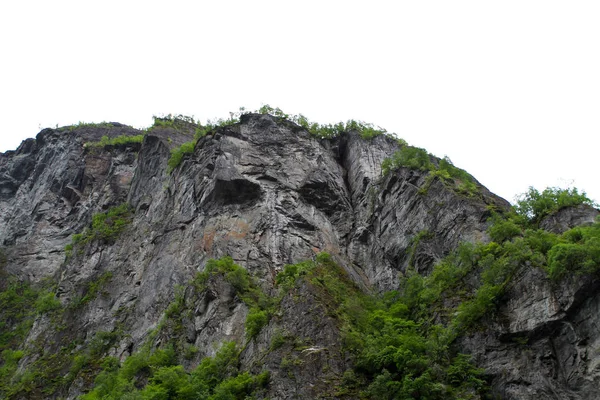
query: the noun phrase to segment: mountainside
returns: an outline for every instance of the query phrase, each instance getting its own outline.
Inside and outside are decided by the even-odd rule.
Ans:
[[[332,137],[315,137],[306,126],[280,116],[250,113],[222,126],[206,129],[184,119],[160,120],[146,132],[113,123],[44,130],[12,152],[0,154],[0,267],[2,298],[0,393],[10,399],[141,398],[271,398],[421,398],[600,399],[600,250],[596,209],[583,203],[541,216],[527,225],[511,213],[509,203],[488,191],[464,171],[384,134],[364,135],[363,126],[351,126]],[[440,348],[405,347],[409,340],[421,337]],[[584,231],[569,229],[584,224]]]

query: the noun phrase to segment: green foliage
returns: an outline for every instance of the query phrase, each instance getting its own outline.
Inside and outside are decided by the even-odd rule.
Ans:
[[[56,297],[55,291],[44,290],[38,294],[37,298],[35,302],[35,309],[37,313],[42,314],[57,310],[61,308],[61,303]]]
[[[211,258],[207,263],[204,271],[197,274],[192,284],[200,291],[204,290],[209,279],[215,276],[220,275],[233,286],[237,294],[250,309],[246,322],[246,332],[249,338],[254,338],[269,321],[273,312],[274,300],[268,297],[260,288],[255,279],[251,277],[245,269],[234,263],[232,257],[224,257],[217,260]]]
[[[279,287],[285,291],[287,291],[295,286],[296,281],[299,277],[304,275],[316,265],[312,262],[307,261],[296,264],[285,265],[283,270],[277,274],[275,282]]]
[[[186,155],[192,154],[199,139],[204,136],[218,125],[221,121],[216,124],[210,123],[206,126],[203,126],[192,117],[189,116],[169,114],[161,117],[153,116],[154,124],[146,131],[150,132],[155,129],[160,128],[166,128],[173,129],[184,134],[191,135],[194,131],[193,139],[180,145],[180,146],[172,149],[170,157],[167,164],[167,169],[168,173],[172,173],[175,168],[180,165]],[[168,138],[168,142],[172,142],[172,138]]]
[[[107,284],[112,278],[113,274],[109,270],[95,279],[90,281],[85,285],[83,289],[83,293],[79,296],[75,297],[72,301],[70,305],[71,308],[77,308],[82,307],[88,303],[96,298],[99,292],[101,292]]]
[[[91,227],[85,229],[83,233],[73,235],[71,243],[65,247],[65,254],[68,259],[72,256],[75,247],[83,248],[86,244],[95,241],[100,241],[106,243],[113,243],[132,221],[133,208],[128,204],[124,204],[114,207],[105,212],[92,215],[92,222]]]
[[[418,299],[424,288],[440,284],[444,276],[461,276],[465,273],[437,273],[430,283],[420,276],[404,287],[404,293],[390,292],[379,299],[363,294],[328,254],[322,252],[314,262],[308,262],[286,267],[277,277],[278,285],[285,291],[289,291],[295,285],[306,284],[311,285],[318,298],[329,314],[339,319],[344,333],[344,342],[348,350],[355,354],[356,366],[351,379],[345,379],[344,387],[338,388],[340,393],[358,395],[362,387],[362,397],[387,399],[406,398],[428,398],[432,399],[469,398],[469,393],[480,393],[485,388],[481,376],[482,372],[472,365],[467,356],[454,354],[449,348],[454,336],[450,330],[440,325],[432,325],[430,311],[420,309]],[[461,260],[471,257],[463,254],[454,257]],[[428,235],[424,231],[415,241]]]
[[[18,349],[31,329],[35,315],[34,309],[33,311],[30,305],[36,302],[37,294],[28,284],[23,282],[12,281],[7,284],[6,289],[0,292],[0,398],[14,390],[14,386],[10,382],[17,369],[17,362],[26,354]]]
[[[171,173],[176,167],[180,165],[185,155],[192,154],[196,145],[197,141],[193,140],[194,141],[184,143],[180,146],[172,150],[171,151],[171,155],[168,161],[168,173]]]
[[[455,166],[447,156],[438,161],[437,165],[432,162],[432,157],[425,149],[409,146],[404,143],[400,150],[396,151],[390,158],[386,158],[382,163],[382,173],[385,175],[398,168],[402,167],[424,171],[429,171],[426,182],[419,192],[425,194],[436,177],[446,184],[450,184],[456,192],[469,196],[475,196],[478,192],[477,185],[474,178],[465,171]]]
[[[16,348],[26,336],[30,329],[35,315],[35,309],[32,309],[31,305],[36,303],[38,296],[38,292],[25,282],[19,282],[12,279],[7,285],[6,289],[0,292],[0,352],[6,349]]]
[[[270,317],[269,313],[267,311],[256,308],[251,308],[248,314],[245,325],[246,333],[248,337],[252,338],[256,336],[264,326],[268,324]]]
[[[551,278],[557,280],[569,273],[576,274],[591,273],[595,273],[600,270],[600,222],[597,222],[590,226],[577,227],[566,232],[561,236],[558,242],[547,251],[548,266],[547,267],[548,273]]]
[[[278,330],[277,330],[272,337],[269,349],[271,352],[280,348],[285,344],[287,340],[286,336],[282,331]]]
[[[121,135],[112,139],[107,136],[103,136],[100,141],[96,142],[86,142],[83,147],[87,149],[98,148],[104,148],[108,146],[119,146],[136,143],[142,143],[145,135],[144,134],[140,135],[131,136],[125,135]]]
[[[297,115],[291,115],[286,113],[279,108],[274,108],[266,104],[261,107],[257,112],[261,114],[269,114],[284,119],[289,120],[304,128],[313,136],[324,139],[330,139],[351,131],[358,132],[363,139],[369,140],[379,135],[387,134],[386,130],[380,127],[377,127],[372,124],[361,121],[349,120],[345,123],[341,122],[334,124],[320,124],[315,122],[311,122],[308,118],[301,114]]]
[[[215,128],[212,124],[207,126],[197,126],[196,128],[194,137],[192,141],[181,144],[180,146],[171,150],[171,154],[167,164],[168,165],[167,172],[170,173],[178,166],[180,165],[185,156],[193,153],[197,142],[209,132]]]
[[[323,139],[329,139],[334,138],[351,131],[358,132],[363,139],[369,140],[379,135],[385,135],[405,144],[406,142],[387,133],[385,129],[366,122],[351,120],[334,124],[320,124],[316,122],[311,122],[308,118],[301,114],[297,115],[293,115],[286,113],[278,107],[272,107],[267,104],[260,107],[255,113],[264,114],[268,114],[286,120],[293,122],[307,130],[312,136]],[[220,127],[223,127],[239,123],[240,117],[248,112],[241,106],[238,112],[230,112],[230,117],[226,119],[209,120],[206,126],[202,126],[198,125],[194,139],[171,151],[171,156],[168,162],[168,172],[171,173],[176,167],[180,165],[185,156],[193,153],[194,149],[199,138]],[[154,125],[150,130],[155,126],[170,127],[177,128],[177,120],[183,116],[169,116],[155,119]],[[195,123],[191,118],[185,117],[188,124]]]
[[[94,389],[81,397],[82,400],[142,399],[176,399],[191,400],[200,398],[213,400],[228,399],[244,399],[249,398],[268,385],[269,375],[265,372],[255,376],[248,373],[239,371],[239,351],[233,341],[223,344],[215,356],[204,358],[194,370],[188,372],[180,365],[175,365],[173,349],[157,350],[153,353],[146,349],[132,355],[120,367],[117,359],[107,359],[102,371],[96,379]]]
[[[52,316],[61,309],[60,303],[55,297],[54,291],[44,286],[40,287],[32,286],[26,282],[20,282],[9,278],[4,289],[0,291],[0,398],[11,398],[18,393],[22,393],[38,383],[43,377],[53,375],[53,365],[60,365],[61,354],[38,358],[34,363],[35,368],[17,373],[17,365],[20,359],[29,354],[29,350],[20,350],[33,324],[35,317],[40,314],[48,314]],[[52,388],[53,384],[48,383],[47,387]]]
[[[180,114],[174,115],[170,114],[163,116],[153,116],[153,125],[147,131],[151,131],[156,128],[171,128],[177,130],[187,130],[191,126],[198,124],[193,117]]]
[[[91,240],[101,240],[110,243],[114,241],[131,221],[132,207],[128,204],[122,204],[122,205],[114,207],[103,213],[95,214],[92,218],[92,226],[89,234],[94,238]]]
[[[496,242],[501,243],[523,233],[522,227],[512,218],[504,218],[498,215],[494,215],[492,218],[492,224],[488,230],[488,232],[492,240]]]
[[[494,214],[489,230],[493,242],[486,244],[461,244],[456,251],[435,265],[429,276],[422,276],[410,270],[402,280],[399,290],[387,293],[377,300],[364,295],[348,280],[344,271],[336,267],[330,256],[321,253],[316,261],[287,266],[276,276],[276,282],[282,291],[289,292],[292,288],[301,284],[311,284],[320,294],[321,302],[341,321],[345,345],[357,358],[352,382],[340,389],[340,393],[360,395],[369,398],[419,398],[440,399],[453,398],[474,399],[486,392],[486,384],[482,377],[483,371],[474,366],[467,355],[454,353],[452,344],[456,338],[482,326],[481,320],[491,317],[501,301],[506,288],[520,268],[529,265],[547,270],[550,278],[559,279],[569,273],[595,273],[600,270],[600,223],[575,228],[561,235],[530,228],[526,219],[522,215],[512,212],[502,216]],[[413,247],[429,236],[426,230],[414,236]],[[453,299],[456,307],[447,309],[448,299]]]
[[[0,394],[2,394],[4,390],[8,388],[9,384],[8,383],[17,370],[18,363],[25,354],[25,352],[21,350],[16,350],[6,349],[1,352],[0,357],[0,361],[2,361],[0,368],[0,384],[3,388],[0,388]]]
[[[439,162],[437,171],[443,172],[444,176],[443,180],[447,181],[451,181],[458,192],[471,196],[478,192],[477,186],[473,177],[464,170],[454,166],[450,159],[447,157],[443,157]]]
[[[583,274],[596,273],[600,268],[600,221],[591,225],[577,227],[559,235],[540,229],[530,228],[538,223],[541,215],[547,215],[557,209],[559,203],[563,206],[582,204],[591,204],[583,199],[576,189],[564,190],[556,189],[547,189],[538,197],[533,194],[540,193],[531,188],[527,194],[523,196],[538,199],[526,205],[523,203],[515,207],[513,211],[504,216],[495,215],[492,219],[492,224],[488,231],[493,240],[502,244],[501,248],[505,249],[504,254],[510,252],[513,260],[517,258],[522,262],[526,261],[547,271],[549,277],[554,280],[562,279],[568,274]],[[510,258],[507,254],[500,260],[496,259],[495,263]],[[562,195],[557,195],[557,191],[561,191]]]
[[[544,217],[557,211],[564,207],[575,206],[583,204],[589,205],[595,207],[599,206],[587,197],[585,192],[579,193],[576,188],[571,188],[563,189],[555,187],[548,187],[540,193],[537,189],[530,187],[528,191],[519,197],[515,210],[518,214],[528,218],[534,225],[538,224]]]
[[[291,116],[290,115],[286,113],[278,107],[271,107],[270,105],[266,104],[262,106],[257,110],[257,113],[262,114],[267,114],[282,118],[287,119]]]
[[[382,164],[382,170],[384,175],[386,175],[393,170],[402,167],[426,171],[433,170],[434,166],[431,161],[431,157],[425,149],[411,146],[403,146],[402,148],[394,153],[391,158],[385,159]]]

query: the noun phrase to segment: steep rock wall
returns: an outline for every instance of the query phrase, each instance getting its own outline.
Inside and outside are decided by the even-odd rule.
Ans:
[[[126,331],[108,352],[124,360],[150,339],[157,347],[164,338],[148,335],[159,325],[180,284],[185,287],[210,259],[228,255],[250,272],[266,293],[275,294],[274,278],[285,265],[313,258],[319,251],[329,252],[364,291],[378,292],[397,288],[400,276],[411,266],[423,274],[463,241],[486,241],[490,209],[507,209],[509,204],[480,186],[478,196],[466,197],[437,179],[428,182],[426,172],[404,168],[382,177],[381,162],[399,148],[397,141],[381,135],[367,141],[353,131],[334,139],[317,139],[293,123],[267,115],[243,115],[240,123],[221,128],[199,140],[194,151],[170,174],[166,172],[170,150],[190,138],[190,133],[160,128],[147,134],[142,144],[84,151],[82,143],[108,136],[140,134],[125,126],[72,132],[47,130],[22,144],[18,151],[0,156],[0,241],[8,258],[7,272],[35,282],[52,275],[57,282],[59,299],[66,307],[82,296],[90,283],[107,276],[102,293],[77,308],[71,307],[64,319],[68,341],[88,344],[97,332]],[[507,294],[505,306],[489,328],[458,341],[489,374],[495,392],[504,398],[594,398],[597,392],[598,345],[596,282],[576,282],[556,288],[533,269],[524,271]],[[280,312],[241,353],[242,364],[249,370],[272,370],[269,398],[311,398],[329,391],[351,364],[340,347],[338,326],[316,298],[312,287],[306,287],[283,299]],[[185,362],[191,367],[205,356],[214,355],[220,343],[227,340],[244,341],[244,322],[249,309],[226,282],[215,280],[200,299],[187,290],[183,295],[192,312],[185,321],[185,341],[200,351]],[[81,232],[94,214],[126,200],[134,207],[133,221],[115,243],[92,242],[65,260],[64,248],[73,233]],[[37,319],[25,344],[47,343],[47,352],[59,350],[51,344],[65,342],[65,333],[53,333],[53,322],[45,317]],[[289,348],[268,352],[273,336],[281,330],[306,341],[305,349],[295,353]],[[75,398],[90,385],[84,380],[76,380],[62,396]],[[300,362],[282,367],[282,351]],[[526,336],[531,344],[524,348],[512,338]],[[20,364],[23,369],[33,359],[25,357]]]

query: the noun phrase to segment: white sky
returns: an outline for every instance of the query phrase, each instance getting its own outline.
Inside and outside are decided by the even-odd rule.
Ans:
[[[202,120],[223,117],[243,106],[253,110],[266,103],[323,123],[351,119],[371,122],[440,157],[446,155],[496,193],[511,201],[531,185],[541,190],[547,186],[576,186],[600,202],[597,153],[600,146],[600,7],[599,1],[349,1],[83,1],[19,1],[2,1],[0,13],[0,151],[15,149],[23,138],[34,137],[41,128],[84,122],[117,121],[137,127],[150,126],[153,115],[173,113],[191,115]]]

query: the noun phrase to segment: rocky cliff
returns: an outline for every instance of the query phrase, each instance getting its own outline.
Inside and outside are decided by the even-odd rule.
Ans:
[[[488,243],[491,214],[508,212],[510,205],[476,182],[476,194],[466,194],[419,168],[398,168],[384,176],[381,164],[404,145],[384,134],[367,139],[351,130],[330,139],[317,138],[292,121],[270,115],[245,114],[239,122],[214,129],[198,139],[194,147],[171,172],[167,165],[171,152],[194,135],[194,124],[156,127],[145,133],[117,123],[44,130],[14,151],[0,154],[0,241],[5,294],[12,288],[26,299],[26,286],[41,291],[33,298],[37,312],[6,314],[1,328],[6,335],[1,393],[10,398],[77,398],[98,384],[98,375],[107,370],[105,358],[121,363],[144,350],[153,351],[173,342],[175,362],[189,372],[209,357],[218,357],[226,342],[238,343],[237,368],[255,376],[268,371],[268,382],[253,394],[261,398],[357,398],[360,390],[341,390],[357,360],[344,346],[344,325],[319,286],[304,281],[282,294],[277,278],[286,265],[312,261],[320,254],[327,253],[358,292],[373,296],[403,287],[403,280],[413,272],[426,276],[462,243]],[[451,343],[452,351],[471,354],[475,365],[483,369],[487,395],[505,399],[600,399],[600,281],[595,274],[572,275],[556,282],[543,269],[527,261],[520,266],[496,302],[496,309],[482,319],[477,328],[464,331]],[[581,207],[551,215],[540,226],[557,234],[583,223],[593,223],[597,209]],[[92,146],[103,138],[143,135],[143,140]],[[149,369],[137,377],[137,388],[158,380]],[[228,256],[247,273],[230,266],[207,267]],[[476,269],[466,279],[468,288],[476,287]],[[250,331],[250,321],[262,321]]]

